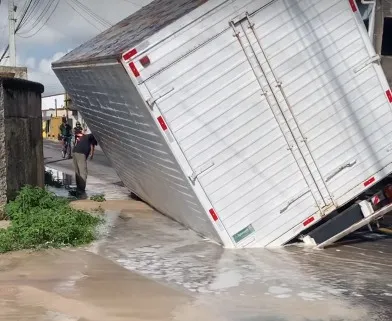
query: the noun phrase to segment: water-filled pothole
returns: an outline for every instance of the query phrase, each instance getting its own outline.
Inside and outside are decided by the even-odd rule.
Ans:
[[[45,166],[45,182],[46,188],[53,192],[60,197],[66,197],[72,199],[91,199],[95,200],[108,199],[120,199],[125,200],[131,198],[129,191],[118,182],[114,183],[106,182],[93,177],[88,176],[86,192],[85,193],[81,193],[76,190],[76,185],[74,176],[64,172],[48,166]]]

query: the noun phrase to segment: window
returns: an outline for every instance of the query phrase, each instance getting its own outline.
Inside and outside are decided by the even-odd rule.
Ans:
[[[384,20],[383,38],[381,54],[384,56],[392,56],[392,17],[386,17]]]

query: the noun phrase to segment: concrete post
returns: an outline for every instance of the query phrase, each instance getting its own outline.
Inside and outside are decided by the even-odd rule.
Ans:
[[[39,186],[44,187],[44,166],[43,149],[42,128],[41,95],[44,89],[41,84],[14,78],[0,78],[0,206],[3,206],[6,202],[15,198],[17,192],[25,185]]]
[[[9,64],[12,68],[16,66],[16,53],[15,32],[15,25],[16,21],[15,16],[15,9],[14,0],[8,0],[9,6],[8,14],[9,18]]]

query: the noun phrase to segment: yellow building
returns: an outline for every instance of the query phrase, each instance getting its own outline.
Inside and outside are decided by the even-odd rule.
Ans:
[[[59,135],[60,133],[59,128],[61,124],[62,117],[66,116],[71,127],[75,126],[78,120],[86,130],[88,133],[89,130],[83,119],[80,114],[76,109],[72,108],[72,104],[67,94],[60,94],[58,95],[47,96],[42,98],[42,117],[43,123],[42,128],[43,134],[43,138],[53,139],[55,140],[60,139]]]

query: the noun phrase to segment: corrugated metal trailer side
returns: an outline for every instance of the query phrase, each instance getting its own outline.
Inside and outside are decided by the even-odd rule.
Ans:
[[[209,212],[211,206],[206,198],[197,197],[188,179],[170,150],[136,87],[131,81],[120,62],[108,62],[90,65],[82,65],[54,68],[55,72],[85,119],[111,163],[127,187],[141,198],[163,213],[207,237],[228,247],[234,247],[228,235],[221,231],[216,231],[212,224],[213,218]]]
[[[209,1],[160,31],[138,46],[133,47],[124,53],[122,61],[129,75],[138,86],[166,140],[185,172],[189,173],[198,197],[208,197],[216,214],[236,246],[263,246],[284,244],[325,215],[352,199],[391,171],[392,154],[389,141],[392,136],[392,128],[388,125],[392,119],[391,105],[392,95],[370,42],[354,1],[289,0],[259,1]]]

